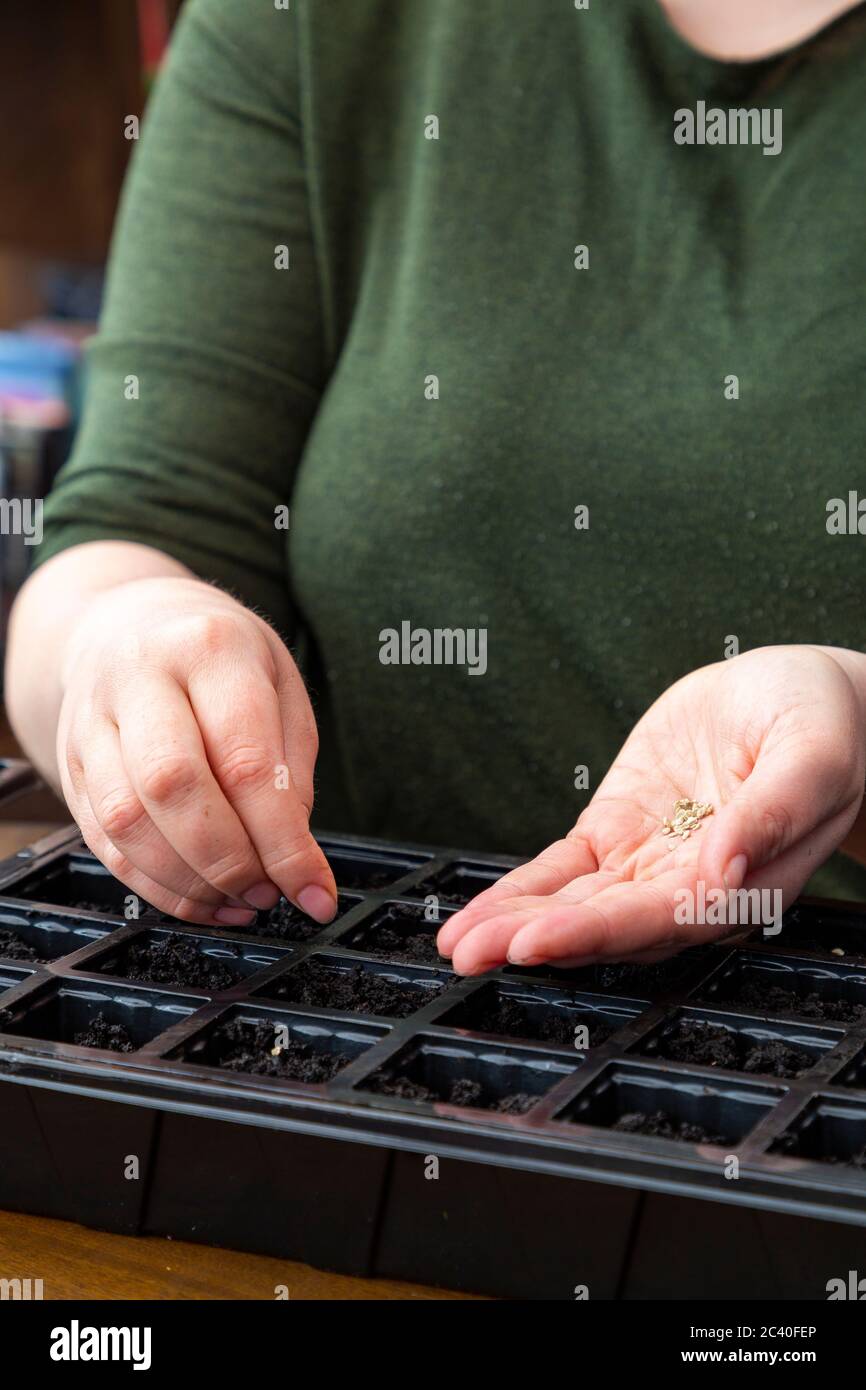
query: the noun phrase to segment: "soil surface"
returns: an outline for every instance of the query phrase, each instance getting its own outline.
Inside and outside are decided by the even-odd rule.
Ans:
[[[34,948],[29,945],[13,931],[2,929],[0,933],[0,957],[13,960],[32,962],[38,962],[40,958]]]
[[[481,1084],[466,1078],[460,1078],[445,1089],[438,1090],[418,1082],[407,1076],[382,1074],[365,1083],[365,1088],[379,1094],[428,1103],[448,1103],[456,1106],[486,1109],[497,1113],[523,1115],[538,1101],[539,1097],[527,1093],[517,1092],[496,1099],[485,1092]]]
[[[86,912],[103,914],[122,915],[122,905],[111,907],[102,902],[88,899],[75,899],[69,901],[68,906]]]
[[[124,917],[124,902],[120,900],[114,904],[83,898],[75,898],[59,906],[67,906],[88,913],[95,914],[110,915],[114,917]],[[151,923],[155,919],[161,922],[170,923],[178,920],[169,914],[163,912],[140,898],[140,918],[147,918]]]
[[[798,1137],[794,1134],[789,1134],[782,1137],[774,1147],[775,1151],[795,1157],[835,1165],[841,1167],[851,1167],[861,1170],[866,1169],[866,1146],[847,1157],[841,1157],[835,1154],[814,1154],[802,1151],[798,1146]]]
[[[749,1036],[721,1027],[683,1019],[672,1031],[660,1037],[654,1054],[673,1061],[745,1072],[757,1072],[778,1077],[797,1077],[814,1066],[816,1060],[811,1054],[780,1039],[758,1042]]]
[[[734,993],[725,996],[725,1003],[750,1009],[766,1014],[792,1014],[800,1017],[830,1022],[855,1023],[866,1017],[866,1006],[847,1000],[825,1000],[816,991],[800,997],[795,990],[776,985],[768,985],[746,979]],[[707,999],[714,1004],[718,1005],[718,999]]]
[[[624,963],[592,967],[597,980],[598,987],[606,992],[621,991],[635,991],[642,995],[654,995],[663,992],[682,976],[691,962],[680,957],[674,957],[669,960],[650,965],[640,965]]]
[[[452,891],[447,893],[443,893],[434,891],[440,905],[451,908],[463,908],[478,895],[483,890],[479,890],[469,893]]]
[[[87,1028],[73,1035],[73,1042],[77,1045],[124,1053],[135,1051],[135,1045],[128,1031],[123,1025],[110,1023],[101,1012],[92,1021]]]
[[[433,881],[423,882],[410,890],[412,896],[425,897],[432,895],[436,897],[440,905],[451,908],[462,908],[499,880],[493,878],[488,881],[472,883],[469,879],[466,887],[462,889],[456,885],[446,889],[440,887]]]
[[[705,1143],[721,1145],[729,1143],[725,1136],[707,1130],[699,1124],[676,1120],[659,1110],[651,1113],[633,1112],[622,1115],[612,1127],[615,1131],[654,1137],[659,1137],[693,1143]]]
[[[444,891],[431,884],[423,885],[423,884],[411,889],[412,896],[435,896],[439,904],[444,907],[460,909],[465,906],[483,891],[479,889],[469,892],[462,892],[458,890]]]
[[[511,995],[495,995],[488,999],[467,1003],[465,1016],[469,1028],[494,1035],[574,1046],[576,1026],[586,1026],[589,1033],[589,1046],[598,1046],[614,1033],[618,1026],[591,1012],[585,1010],[571,1014],[561,1007],[551,1006],[540,1016],[533,1013]]]
[[[785,946],[794,951],[802,951],[838,959],[862,960],[866,955],[866,940],[861,940],[855,944],[847,940],[840,934],[831,934],[827,937],[814,936],[804,931],[797,930],[796,934],[792,932],[785,935],[784,931],[777,940],[779,945]]]
[[[815,918],[811,912],[794,907],[784,919],[782,933],[775,939],[778,945],[840,959],[844,957],[866,958],[866,930],[859,929],[848,921],[835,922],[833,916]]]
[[[408,873],[410,868],[401,865],[384,867],[375,867],[374,865],[345,863],[332,868],[338,888],[375,892],[386,888]]]
[[[280,899],[277,905],[268,912],[259,912],[256,919],[248,930],[255,934],[291,942],[304,942],[326,929],[321,924],[305,914],[301,910],[285,899]]]
[[[209,1039],[206,1060],[208,1064],[229,1070],[283,1078],[315,1084],[328,1081],[353,1060],[353,1055],[348,1053],[318,1051],[305,1042],[291,1037],[286,1046],[276,1047],[274,1025],[265,1021],[252,1023],[241,1020],[232,1020],[215,1031]],[[202,1060],[191,1056],[188,1060]]]
[[[143,982],[195,987],[215,991],[230,988],[241,976],[223,961],[204,954],[194,940],[178,934],[171,935],[132,945],[122,960],[106,967],[106,972]]]
[[[668,960],[649,965],[622,963],[589,966],[561,972],[542,967],[526,972],[535,975],[549,974],[559,975],[575,986],[588,992],[600,992],[608,994],[617,994],[653,1000],[673,987],[694,961],[689,951]]]
[[[334,969],[314,960],[309,960],[272,982],[268,987],[268,996],[307,1006],[388,1017],[403,1018],[415,1013],[433,998],[443,987],[438,981],[422,987],[409,983],[398,984],[377,973],[355,966],[347,970]]]
[[[440,955],[436,947],[436,935],[442,923],[427,922],[424,915],[424,908],[400,907],[399,916],[387,917],[379,924],[371,924],[363,934],[363,938],[350,947],[375,957],[403,963],[414,963],[440,965],[449,965],[448,961]],[[419,931],[403,930],[397,923],[410,921],[418,924]]]

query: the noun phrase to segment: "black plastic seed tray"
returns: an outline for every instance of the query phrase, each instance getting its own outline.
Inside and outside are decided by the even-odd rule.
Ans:
[[[609,965],[566,972],[506,968],[477,979],[459,979],[435,950],[435,931],[448,914],[509,869],[512,860],[321,835],[341,892],[339,917],[324,930],[285,903],[259,916],[252,931],[201,929],[167,919],[110,877],[69,827],[0,865],[0,1207],[58,1216],[126,1233],[154,1233],[253,1250],[357,1274],[397,1277],[519,1298],[824,1298],[827,1282],[866,1262],[866,907],[802,901],[790,911],[779,934],[694,949],[658,966]]]

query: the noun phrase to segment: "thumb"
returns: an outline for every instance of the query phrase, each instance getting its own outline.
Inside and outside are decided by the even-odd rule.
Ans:
[[[734,795],[713,817],[699,857],[699,874],[709,886],[740,889],[747,874],[775,862],[805,838],[817,834],[820,840],[827,840],[826,856],[841,842],[855,819],[862,789],[856,776],[852,779],[853,758],[843,760],[838,751],[825,746],[801,745],[794,753],[789,741],[761,754],[753,770]]]

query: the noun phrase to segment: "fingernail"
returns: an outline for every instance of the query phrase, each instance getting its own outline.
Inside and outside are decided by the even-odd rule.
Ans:
[[[723,878],[726,888],[737,891],[742,885],[746,876],[747,864],[747,856],[741,853],[733,858],[729,863],[724,873]]]
[[[518,955],[514,955],[509,952],[507,958],[510,964],[526,967],[531,967],[545,963],[547,958],[543,956],[531,956],[525,957]]]
[[[336,912],[336,904],[332,895],[319,885],[309,885],[299,892],[296,899],[297,904],[303,912],[318,922],[325,924],[332,920]]]
[[[232,926],[249,926],[255,919],[256,913],[247,909],[226,907],[215,910],[213,914],[214,919],[221,924]]]
[[[269,881],[263,881],[247,891],[244,896],[245,901],[254,908],[263,910],[273,908],[279,900],[280,892],[276,885]]]

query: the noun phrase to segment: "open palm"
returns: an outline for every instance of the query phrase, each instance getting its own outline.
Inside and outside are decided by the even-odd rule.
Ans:
[[[863,799],[866,741],[860,696],[842,666],[826,651],[806,646],[763,648],[691,673],[666,691],[636,725],[590,803],[569,834],[479,896],[439,930],[439,948],[462,974],[477,974],[505,963],[575,965],[622,958],[650,960],[739,928],[739,924],[680,920],[690,893],[696,906],[714,891],[761,888],[779,889],[786,904],[849,832]],[[661,834],[661,825],[680,797],[710,804],[714,809],[686,839]]]

